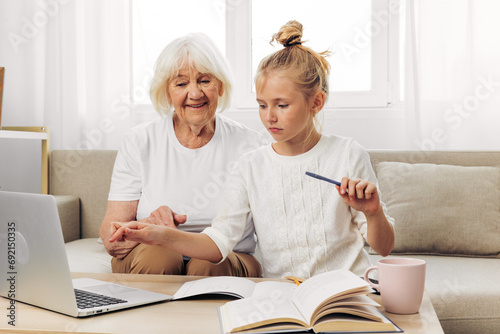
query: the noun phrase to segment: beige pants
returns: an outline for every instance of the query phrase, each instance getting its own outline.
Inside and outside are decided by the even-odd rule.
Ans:
[[[143,244],[139,244],[123,259],[113,258],[111,263],[113,273],[150,274],[179,275],[216,276],[261,277],[262,273],[260,263],[250,254],[231,252],[221,264],[215,264],[205,260],[192,259],[188,261],[184,261],[182,255],[157,245],[153,246]]]

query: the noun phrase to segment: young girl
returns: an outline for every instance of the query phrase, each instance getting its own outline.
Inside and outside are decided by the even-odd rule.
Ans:
[[[302,24],[291,20],[273,38],[285,47],[261,60],[256,77],[257,98],[261,121],[276,142],[246,154],[240,160],[225,192],[224,204],[210,227],[202,233],[189,233],[166,227],[135,222],[121,225],[109,241],[132,240],[149,244],[157,244],[191,257],[220,262],[229,254],[242,235],[248,215],[252,213],[261,256],[264,277],[282,277],[292,275],[306,278],[320,273],[345,267],[360,275],[370,263],[363,248],[366,240],[375,251],[384,256],[391,252],[394,242],[393,221],[385,215],[385,205],[380,201],[377,189],[377,183],[367,152],[352,139],[320,134],[314,123],[329,94],[328,77],[330,67],[325,58],[328,53],[317,53],[301,44]],[[332,184],[307,176],[307,171],[333,178],[342,178],[335,192]]]

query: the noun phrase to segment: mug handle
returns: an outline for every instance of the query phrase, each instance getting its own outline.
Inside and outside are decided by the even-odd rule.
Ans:
[[[370,271],[374,270],[378,270],[377,266],[371,266],[367,268],[364,274],[364,278],[371,286],[379,291],[379,284],[372,283],[369,278],[368,275]]]

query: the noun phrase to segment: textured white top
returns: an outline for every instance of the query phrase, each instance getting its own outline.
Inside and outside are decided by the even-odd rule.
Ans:
[[[171,117],[159,118],[152,122],[143,124],[134,128],[125,136],[124,141],[117,155],[113,171],[108,201],[130,201],[139,200],[137,215],[138,220],[148,217],[152,211],[163,205],[169,206],[174,212],[187,215],[187,223],[178,226],[183,231],[200,232],[210,225],[222,200],[224,188],[237,161],[244,153],[266,144],[263,135],[221,115],[216,114],[215,134],[207,144],[197,149],[189,149],[179,142],[175,134]],[[243,240],[235,250],[251,254],[256,247],[251,223],[243,236]]]
[[[367,228],[365,215],[349,207],[338,194],[333,184],[304,175],[308,171],[339,180],[343,177],[360,178],[377,183],[367,152],[356,142],[349,138],[323,135],[317,145],[306,153],[296,156],[281,156],[272,149],[270,144],[244,155],[240,161],[229,182],[221,209],[209,228],[203,230],[217,245],[225,258],[239,239],[244,229],[247,216],[251,210],[261,253],[264,277],[281,277],[292,275],[306,278],[319,273],[342,268],[349,269],[357,274],[362,274],[369,264],[368,257],[363,248],[365,241]],[[382,203],[385,213],[387,207]],[[393,219],[388,217],[389,221],[393,224]]]

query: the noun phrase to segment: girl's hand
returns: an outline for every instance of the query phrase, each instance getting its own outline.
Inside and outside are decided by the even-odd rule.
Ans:
[[[109,242],[113,243],[114,241],[122,242],[127,240],[150,245],[158,244],[161,234],[162,230],[169,227],[135,221],[127,223],[114,222],[116,229],[115,233],[110,237]]]
[[[345,203],[354,209],[363,212],[365,215],[374,214],[378,211],[380,204],[377,188],[375,184],[365,180],[357,179],[351,179],[344,177],[341,182],[341,185],[336,187],[340,196],[344,199]]]

